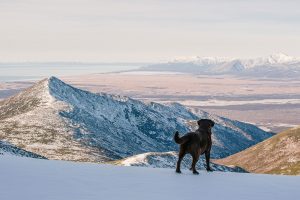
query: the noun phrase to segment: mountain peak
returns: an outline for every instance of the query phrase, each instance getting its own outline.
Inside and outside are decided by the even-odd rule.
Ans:
[[[280,53],[276,53],[271,55],[267,58],[270,64],[271,63],[286,63],[291,62],[297,60],[297,59],[291,56],[286,55],[288,54]]]
[[[59,88],[68,86],[68,85],[59,79],[53,76],[51,76],[51,77],[43,79],[40,81],[39,81],[31,87],[26,90],[22,93],[20,93],[24,95],[22,96],[32,97],[42,99],[47,101],[51,99],[53,99],[52,98]]]
[[[44,91],[49,91],[49,86],[55,84],[65,84],[64,82],[57,78],[53,76],[47,78],[45,78],[41,80],[36,83],[30,88],[26,91],[37,91],[42,92],[42,91],[46,92]]]
[[[62,84],[67,84],[65,83],[61,80],[54,76],[49,76],[51,77],[45,78],[37,82],[33,85],[33,87],[38,86],[44,85],[46,87],[52,84],[59,84],[57,83]]]
[[[56,84],[63,85],[68,85],[61,80],[54,76],[52,76],[47,79],[48,81],[49,86],[54,84],[55,86]]]
[[[50,77],[46,79],[50,82],[63,82],[61,80],[54,76],[50,76]]]
[[[47,79],[49,89],[51,90],[52,89],[59,89],[59,87],[71,87],[71,86],[61,80],[54,76],[52,76]]]

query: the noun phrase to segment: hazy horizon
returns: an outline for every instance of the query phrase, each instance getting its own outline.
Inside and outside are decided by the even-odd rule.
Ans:
[[[38,80],[46,77],[55,76],[71,76],[92,74],[103,73],[117,72],[122,71],[133,70],[145,65],[142,63],[85,63],[77,62],[79,63],[73,62],[31,62],[9,63],[0,63],[0,82],[22,81],[31,80]]]

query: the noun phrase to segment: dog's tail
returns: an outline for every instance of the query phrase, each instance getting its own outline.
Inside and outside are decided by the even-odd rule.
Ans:
[[[180,138],[179,136],[179,132],[177,131],[176,130],[174,137],[175,142],[178,144],[183,144],[187,142],[188,140],[189,139],[185,136],[184,136]]]

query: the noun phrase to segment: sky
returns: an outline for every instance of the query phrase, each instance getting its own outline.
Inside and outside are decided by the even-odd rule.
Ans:
[[[18,62],[31,61],[36,62],[63,61],[100,62],[158,62],[185,56],[213,56],[246,58],[253,57],[268,56],[269,54],[281,52],[293,56],[300,56],[300,1],[284,0],[212,0],[208,1],[182,0],[124,0],[120,1],[114,0],[105,1],[99,0],[0,0],[0,62]]]

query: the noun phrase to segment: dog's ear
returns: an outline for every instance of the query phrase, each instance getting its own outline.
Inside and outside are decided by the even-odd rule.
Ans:
[[[211,120],[211,127],[214,127],[215,123],[215,122]]]
[[[200,127],[202,122],[202,119],[201,119],[197,121],[198,126]]]

